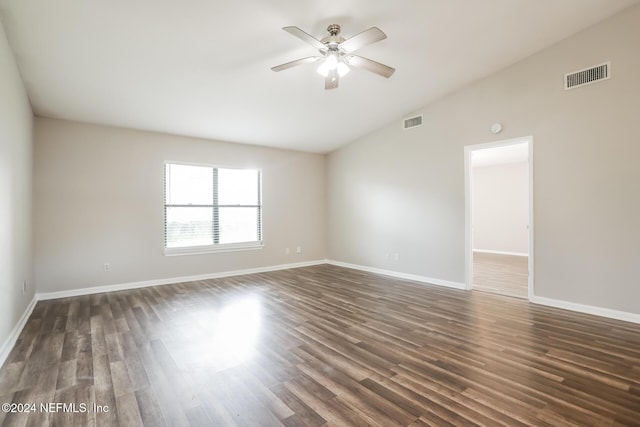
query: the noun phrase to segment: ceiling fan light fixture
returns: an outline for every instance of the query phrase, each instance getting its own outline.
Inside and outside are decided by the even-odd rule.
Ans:
[[[325,77],[332,71],[336,70],[339,76],[342,77],[348,73],[350,69],[346,63],[340,59],[335,54],[329,53],[319,67],[318,66],[317,72],[324,77]]]
[[[336,69],[338,65],[338,60],[336,55],[329,53],[322,62],[320,66],[318,67],[317,72],[325,78],[329,73],[331,71]]]
[[[350,38],[346,39],[339,35],[341,27],[337,24],[331,24],[327,29],[329,35],[319,40],[295,26],[283,27],[283,30],[298,38],[314,47],[320,55],[303,58],[285,63],[271,68],[274,72],[282,71],[300,65],[312,62],[319,62],[317,72],[325,78],[325,90],[338,88],[339,79],[350,72],[351,67],[360,68],[386,78],[390,77],[396,70],[386,65],[352,53],[363,47],[385,39],[386,35],[378,27],[372,27],[355,35]]]
[[[346,75],[350,70],[350,69],[347,64],[341,61],[337,63],[337,71],[339,76],[342,77]]]

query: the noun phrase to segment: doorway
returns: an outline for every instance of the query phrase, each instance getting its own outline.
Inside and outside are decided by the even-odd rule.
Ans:
[[[465,232],[466,288],[521,298],[531,299],[533,295],[533,169],[532,161],[533,143],[532,137],[523,137],[514,139],[465,147],[465,189],[466,217]]]

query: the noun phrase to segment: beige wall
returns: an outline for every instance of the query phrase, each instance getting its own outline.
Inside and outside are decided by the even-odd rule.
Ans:
[[[480,167],[473,167],[472,176],[473,249],[479,251],[492,251],[523,255],[527,255],[529,250],[528,234],[529,208],[529,171],[527,162],[514,163]]]
[[[35,175],[34,188],[35,276],[39,292],[48,292],[214,273],[325,259],[326,230],[325,199],[325,155],[320,155],[235,144],[41,118],[35,120]],[[242,167],[261,168],[263,173],[263,209],[264,249],[258,250],[169,257],[163,255],[163,167],[166,160]],[[104,262],[111,263],[111,272],[103,272]],[[297,255],[293,249],[301,245],[303,253]],[[285,255],[285,247],[291,248],[291,254]]]
[[[0,194],[1,198],[0,205],[0,351],[34,295],[34,284],[32,274],[31,244],[32,240],[31,212],[32,158],[32,114],[30,105],[16,65],[1,24],[0,25]],[[27,292],[23,294],[23,281],[27,281]]]
[[[533,135],[535,292],[539,296],[640,314],[640,188],[640,142],[640,79],[640,6],[636,6],[500,72],[448,96],[424,108],[424,126],[402,131],[400,120],[331,154],[328,159],[329,257],[335,260],[457,282],[465,282],[465,245],[464,146]],[[571,91],[562,90],[563,74],[612,60],[613,79]],[[493,122],[503,122],[504,132],[493,136],[488,129]],[[384,255],[390,251],[400,253],[398,262],[388,261]]]

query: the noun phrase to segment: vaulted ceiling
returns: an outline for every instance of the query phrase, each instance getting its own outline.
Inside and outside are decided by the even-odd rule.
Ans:
[[[371,0],[229,0],[0,0],[0,15],[36,115],[221,140],[325,153],[390,123],[401,118],[445,94],[518,61],[628,7],[639,0],[411,0],[393,1]],[[313,48],[280,29],[294,24],[319,39],[326,35],[326,27],[334,22],[340,24],[345,38],[375,25],[389,37],[357,52],[398,69],[389,80],[356,68],[341,81],[339,89],[324,91],[324,79],[315,72],[316,64],[308,64],[277,73],[270,70],[271,66],[318,53]]]

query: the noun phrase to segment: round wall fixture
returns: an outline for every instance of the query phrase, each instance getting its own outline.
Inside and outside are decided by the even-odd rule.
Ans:
[[[502,129],[502,125],[499,123],[494,123],[491,127],[490,129],[493,134],[498,134]]]

